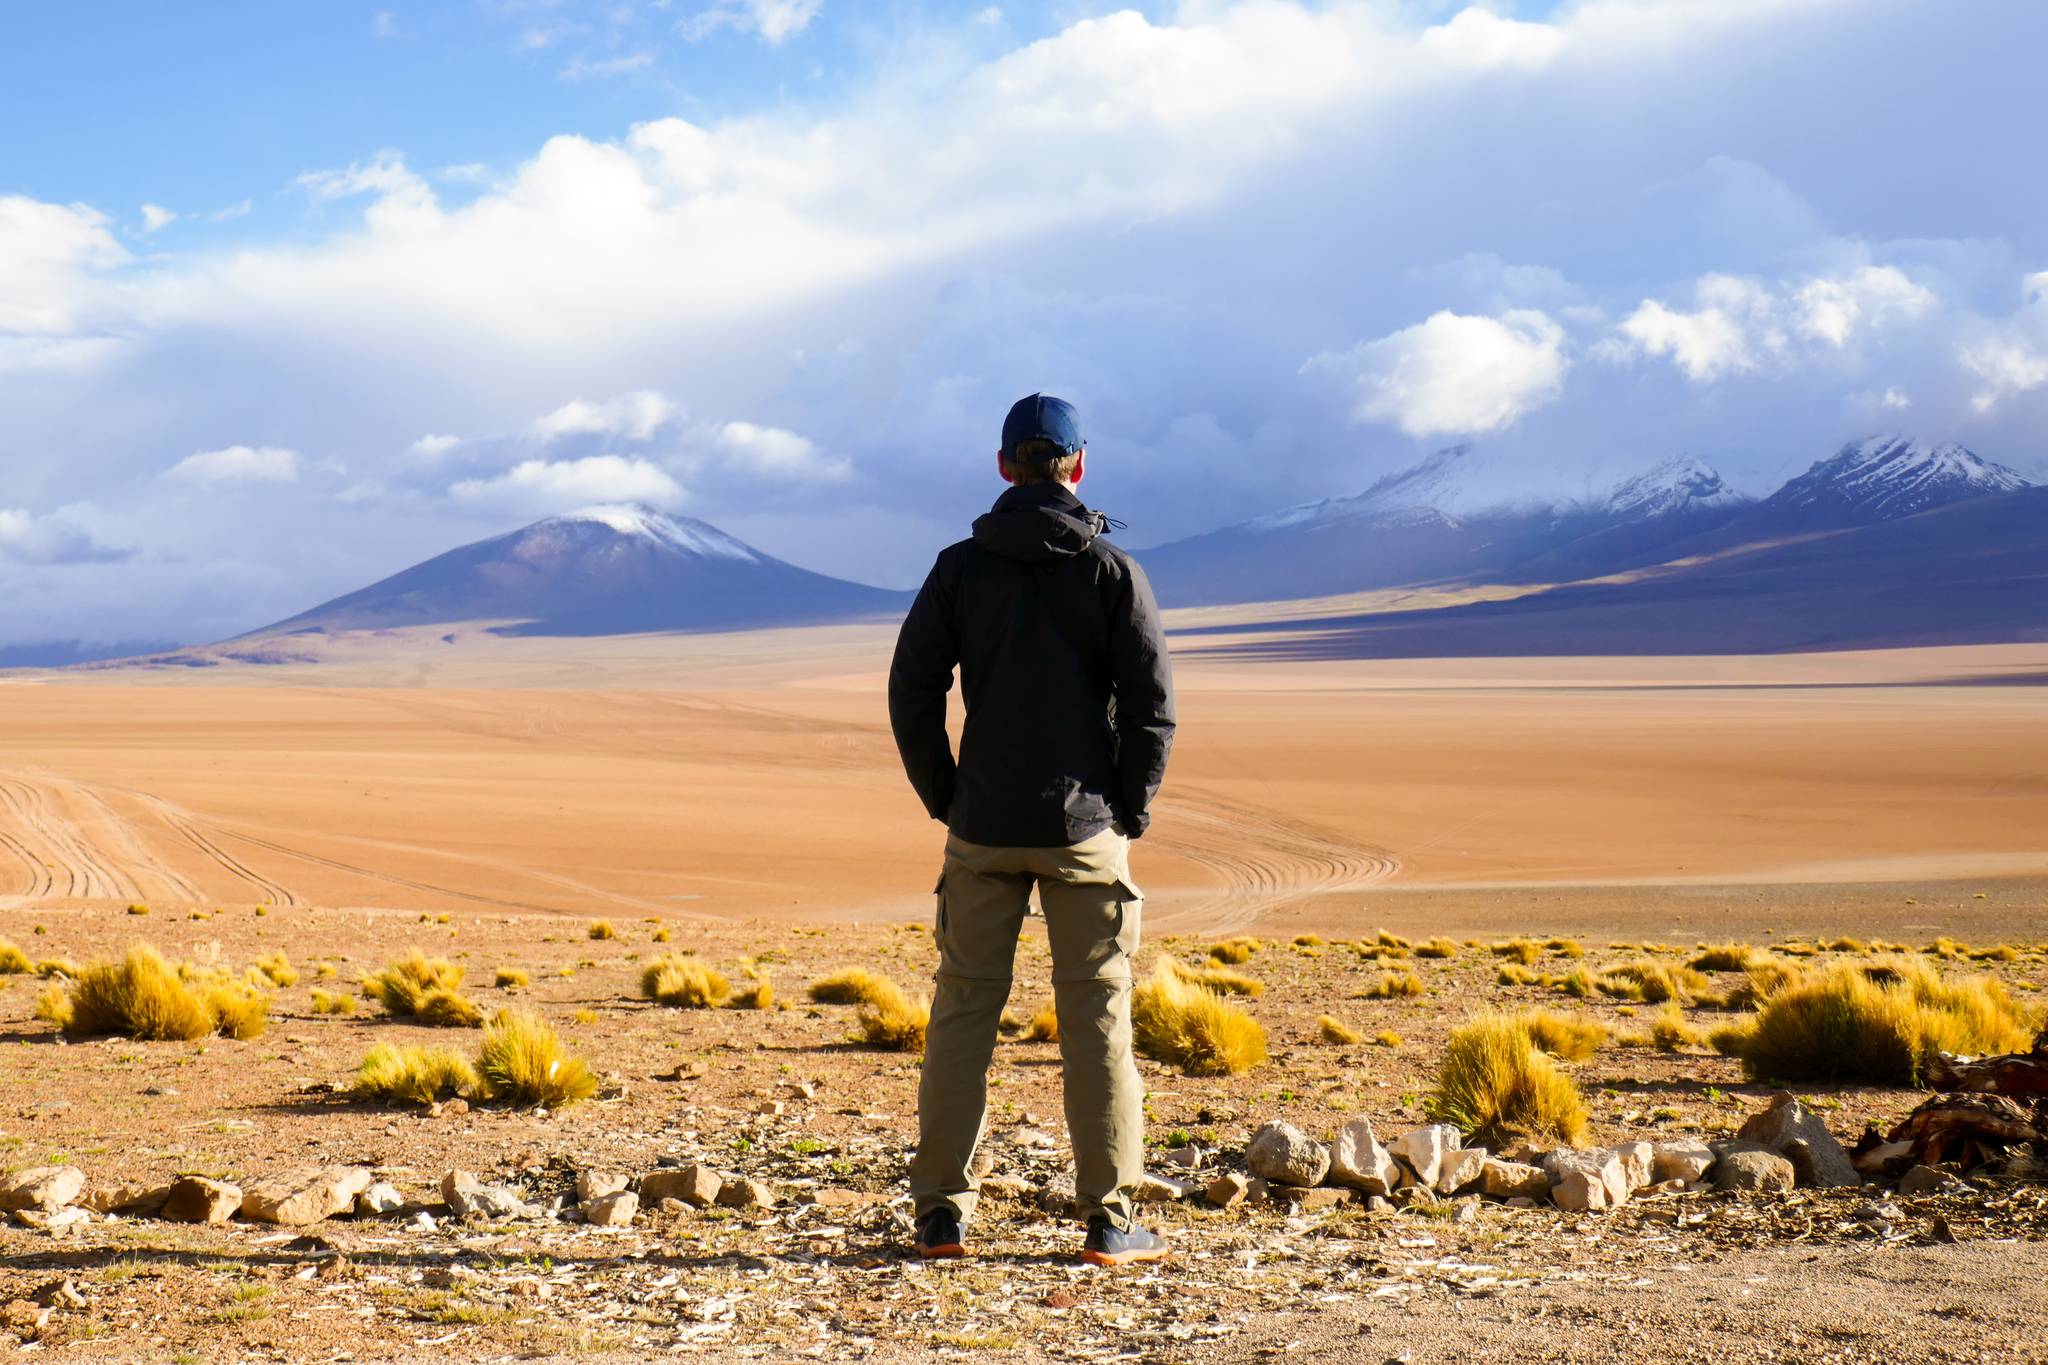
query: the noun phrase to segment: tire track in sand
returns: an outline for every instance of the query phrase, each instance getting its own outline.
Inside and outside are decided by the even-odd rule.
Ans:
[[[1360,889],[1385,880],[1399,870],[1400,861],[1389,852],[1356,842],[1337,831],[1278,816],[1261,808],[1228,799],[1204,788],[1175,788],[1160,803],[1161,828],[1148,834],[1146,843],[1215,872],[1225,885],[1166,916],[1177,930],[1226,933],[1245,928],[1265,912],[1307,896]]]
[[[51,793],[33,781],[16,775],[10,780],[0,780],[0,809],[35,841],[49,848],[51,862],[62,878],[52,877],[52,894],[72,898],[95,899],[139,898],[142,892],[134,879],[103,859],[99,851],[70,818],[57,809]]]

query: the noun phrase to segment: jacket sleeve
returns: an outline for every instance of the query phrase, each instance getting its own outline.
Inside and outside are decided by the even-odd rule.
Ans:
[[[959,652],[951,594],[943,577],[943,558],[932,570],[919,591],[900,629],[888,681],[888,709],[896,744],[910,782],[932,818],[943,821],[948,817],[956,767],[945,725],[947,701]]]
[[[1109,635],[1118,750],[1119,804],[1115,814],[1129,837],[1140,838],[1150,824],[1150,807],[1163,781],[1176,724],[1170,661],[1159,610],[1145,574],[1135,562],[1126,558],[1111,600]]]

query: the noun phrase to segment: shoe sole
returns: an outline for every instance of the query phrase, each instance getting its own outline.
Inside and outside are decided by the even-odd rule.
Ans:
[[[1173,1255],[1170,1248],[1113,1253],[1088,1249],[1081,1253],[1081,1261],[1087,1264],[1103,1267],[1112,1267],[1163,1260]]]
[[[964,1257],[966,1253],[964,1245],[957,1243],[932,1246],[920,1245],[916,1248],[921,1259],[947,1259]]]

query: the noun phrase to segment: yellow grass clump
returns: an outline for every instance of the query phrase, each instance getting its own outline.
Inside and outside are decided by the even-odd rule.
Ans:
[[[503,989],[524,989],[530,985],[530,973],[521,969],[506,967],[497,969],[494,976],[494,986]]]
[[[1910,1086],[1918,1085],[1926,1064],[1940,1051],[1976,1054],[2023,1050],[2032,1036],[2031,1022],[1998,982],[1987,977],[1945,978],[1922,961],[1900,958],[1867,964],[1842,965],[1791,984],[1770,997],[1745,1024],[1712,1035],[1714,1046],[1740,1058],[1749,1077],[1781,1080],[1856,1079]]]
[[[1057,1042],[1059,1035],[1057,1007],[1049,1001],[1033,1013],[1024,1036],[1028,1041],[1047,1042]]]
[[[1526,939],[1516,939],[1492,944],[1490,950],[1494,956],[1510,959],[1523,965],[1533,965],[1541,955],[1541,947],[1534,942]]]
[[[320,1015],[353,1015],[356,1010],[356,1000],[354,996],[344,993],[331,992],[317,987],[310,992],[313,1012]]]
[[[483,1011],[466,997],[451,989],[435,989],[427,992],[420,1000],[415,1016],[418,1022],[430,1026],[472,1028],[482,1027],[484,1023]]]
[[[1708,948],[1700,952],[1688,962],[1690,969],[1701,973],[1746,972],[1760,962],[1768,960],[1766,955],[1747,945],[1729,944]]]
[[[1579,959],[1585,955],[1585,948],[1575,939],[1559,937],[1552,937],[1543,944],[1545,951],[1568,959]]]
[[[1425,993],[1425,988],[1420,978],[1410,971],[1383,973],[1379,981],[1361,990],[1354,998],[1373,999],[1390,999],[1419,997]]]
[[[1683,1048],[1696,1048],[1706,1045],[1707,1037],[1687,1019],[1682,1008],[1675,1002],[1668,1002],[1651,1017],[1649,1028],[1649,1039],[1657,1049],[1667,1052],[1675,1052]]]
[[[1390,1048],[1399,1048],[1404,1043],[1401,1035],[1392,1030],[1382,1030],[1374,1035],[1372,1042],[1379,1046]]]
[[[1184,981],[1198,985],[1221,994],[1254,997],[1263,993],[1265,983],[1224,965],[1215,964],[1192,967],[1173,959],[1165,959],[1170,963],[1172,971]]]
[[[1592,978],[1592,985],[1599,993],[1616,998],[1655,1004],[1671,1000],[1688,1001],[1709,990],[1711,984],[1702,973],[1689,967],[1649,962],[1634,962],[1603,969]]]
[[[1516,1137],[1558,1140],[1576,1146],[1584,1137],[1588,1121],[1587,1110],[1574,1081],[1534,1044],[1521,1021],[1505,1015],[1484,1015],[1451,1031],[1436,1089],[1424,1104],[1431,1119],[1452,1124],[1474,1142],[1497,1147]]]
[[[11,941],[0,939],[0,975],[28,974],[33,970],[31,960]]]
[[[608,920],[599,919],[589,922],[586,931],[588,938],[595,941],[603,941],[614,940],[617,936],[615,928]]]
[[[772,1008],[774,1003],[774,988],[771,979],[757,975],[749,979],[747,985],[733,995],[727,1004],[728,1008],[744,1010],[767,1010]]]
[[[1856,938],[1844,936],[1829,941],[1823,946],[1831,952],[1862,954],[1869,951],[1868,945]]]
[[[581,1007],[571,1013],[570,1022],[582,1026],[595,1024],[599,1017],[595,1011],[586,1007]]]
[[[568,1052],[553,1029],[532,1011],[507,1009],[496,1012],[485,1032],[475,1067],[488,1096],[520,1105],[557,1109],[591,1097],[598,1090],[598,1080],[585,1063]]]
[[[1322,1041],[1334,1045],[1352,1045],[1360,1042],[1360,1035],[1342,1021],[1331,1015],[1322,1015],[1317,1020],[1318,1034]]]
[[[292,965],[286,953],[281,950],[257,958],[253,964],[254,971],[258,973],[270,984],[280,988],[289,988],[299,981],[299,973]]]
[[[1247,936],[1237,936],[1209,945],[1208,956],[1219,963],[1235,965],[1244,964],[1262,945],[1258,938]]]
[[[1496,978],[1497,984],[1505,986],[1535,984],[1543,979],[1540,974],[1518,963],[1504,963],[1497,969]]]
[[[724,975],[695,958],[679,954],[667,954],[653,960],[643,970],[641,984],[642,996],[665,1006],[685,1008],[716,1008],[725,1004],[732,995],[731,983]]]
[[[1456,957],[1459,950],[1456,942],[1446,937],[1434,937],[1415,947],[1414,951],[1415,957],[1429,959],[1451,959]]]
[[[1254,1018],[1221,995],[1176,973],[1170,960],[1162,959],[1149,978],[1137,984],[1133,992],[1132,1013],[1135,1048],[1145,1056],[1176,1065],[1189,1075],[1239,1074],[1265,1061],[1267,1053],[1264,1030]]]
[[[894,988],[893,983],[863,968],[846,968],[813,981],[807,989],[808,998],[815,1003],[840,1004],[858,1004],[874,1002]]]
[[[364,978],[362,983],[364,994],[377,1002],[391,1015],[405,1017],[419,1016],[429,996],[437,992],[452,994],[458,990],[464,976],[464,969],[444,959],[430,959],[415,948],[407,956]]]
[[[1533,1010],[1514,1016],[1514,1020],[1528,1035],[1539,1050],[1553,1057],[1574,1062],[1587,1060],[1608,1040],[1608,1030],[1596,1020],[1545,1010]]]
[[[180,972],[151,947],[136,944],[120,962],[95,962],[69,979],[69,988],[55,987],[45,993],[37,1008],[38,1016],[77,1036],[117,1035],[146,1040],[192,1040],[215,1034],[241,1039],[257,1037],[266,1028],[269,997],[218,975]]]
[[[930,1015],[929,1001],[923,997],[911,998],[893,983],[885,980],[881,982],[883,989],[864,1002],[857,1013],[858,1039],[869,1046],[894,1051],[923,1052]]]
[[[131,903],[126,908],[126,913],[131,916],[146,916],[151,912],[147,904],[137,903]]]
[[[407,1104],[424,1106],[446,1098],[479,1093],[481,1088],[476,1070],[466,1058],[449,1049],[406,1045],[379,1044],[370,1050],[359,1065],[351,1093],[359,1099],[383,1104]]]
[[[1313,950],[1323,948],[1327,942],[1319,935],[1312,933],[1305,933],[1294,937],[1291,946],[1298,949]]]

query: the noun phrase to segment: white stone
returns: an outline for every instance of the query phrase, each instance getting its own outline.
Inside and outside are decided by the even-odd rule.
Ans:
[[[1616,1145],[1608,1149],[1620,1162],[1631,1194],[1648,1186],[1653,1181],[1654,1145],[1646,1141],[1636,1141]]]
[[[34,1210],[49,1213],[72,1204],[85,1187],[85,1175],[79,1168],[72,1166],[46,1166],[29,1168],[0,1177],[0,1211]]]
[[[1446,1194],[1455,1194],[1470,1187],[1482,1178],[1489,1155],[1484,1148],[1461,1148],[1446,1155],[1436,1182],[1437,1191]]]
[[[1699,1181],[1712,1169],[1716,1157],[1703,1141],[1681,1140],[1668,1143],[1655,1144],[1653,1150],[1652,1173],[1655,1180],[1660,1183],[1672,1180]]]
[[[242,1214],[252,1220],[288,1225],[310,1224],[352,1209],[356,1197],[374,1181],[373,1172],[363,1167],[331,1166],[296,1171],[254,1183],[243,1190]]]
[[[1503,1161],[1489,1156],[1485,1161],[1482,1176],[1482,1192],[1490,1197],[1504,1199],[1526,1198],[1539,1199],[1548,1197],[1551,1184],[1548,1174],[1540,1167],[1518,1162]]]
[[[1320,1143],[1310,1138],[1292,1125],[1284,1122],[1268,1122],[1255,1133],[1247,1149],[1247,1163],[1251,1173],[1276,1184],[1310,1188],[1322,1183],[1330,1168],[1330,1152]]]
[[[1348,1121],[1338,1132],[1332,1147],[1328,1179],[1334,1184],[1357,1189],[1369,1195],[1387,1195],[1399,1186],[1400,1169],[1391,1152],[1377,1140],[1369,1119],[1359,1117]]]
[[[629,1190],[619,1190],[582,1202],[580,1208],[583,1216],[592,1226],[619,1227],[630,1225],[638,1210],[638,1195]]]
[[[396,1212],[406,1201],[400,1191],[388,1182],[378,1181],[366,1188],[356,1199],[356,1210],[359,1216],[381,1216]]]
[[[1408,1165],[1421,1185],[1435,1189],[1449,1154],[1462,1148],[1462,1137],[1458,1130],[1448,1124],[1431,1124],[1403,1135],[1388,1145],[1390,1151]]]
[[[583,1171],[578,1174],[575,1187],[579,1201],[589,1202],[627,1189],[632,1181],[626,1172],[604,1171]]]

